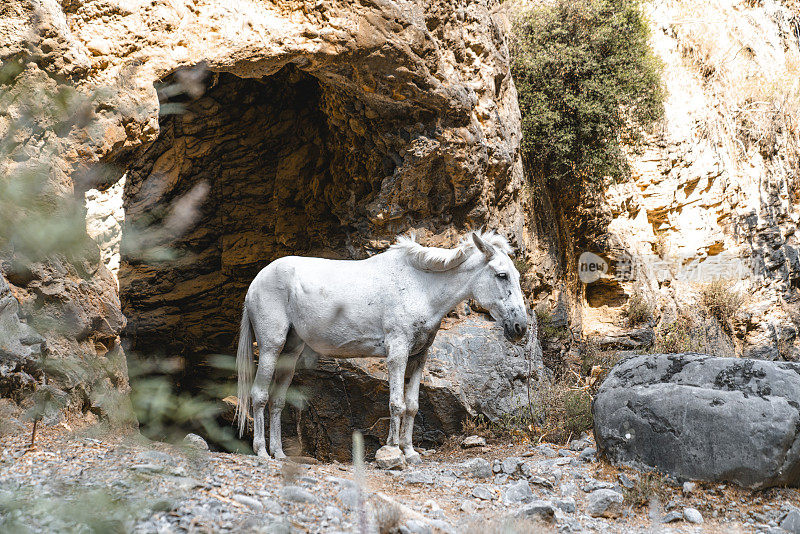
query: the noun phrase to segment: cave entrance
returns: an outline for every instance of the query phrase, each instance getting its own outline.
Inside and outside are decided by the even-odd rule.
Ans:
[[[348,228],[340,222],[342,211],[347,209],[345,194],[369,195],[372,186],[367,182],[341,184],[348,173],[331,171],[342,158],[342,139],[326,113],[334,96],[325,92],[317,79],[290,66],[264,79],[246,79],[222,72],[207,75],[201,97],[193,98],[183,94],[162,99],[159,138],[134,157],[128,166],[124,194],[126,224],[122,241],[122,261],[119,275],[122,306],[129,323],[126,330],[127,350],[135,358],[178,357],[183,364],[176,382],[179,390],[197,391],[214,374],[211,364],[214,354],[231,354],[235,349],[244,296],[251,280],[269,262],[284,255],[301,254],[345,258]],[[235,386],[234,374],[229,370],[225,378]],[[167,78],[163,85],[169,88],[174,80]]]

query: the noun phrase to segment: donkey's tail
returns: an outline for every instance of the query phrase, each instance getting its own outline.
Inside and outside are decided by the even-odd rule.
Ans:
[[[246,305],[243,309],[236,361],[238,377],[238,384],[237,391],[238,401],[236,409],[236,419],[238,423],[239,434],[240,438],[243,434],[247,424],[247,418],[250,411],[251,397],[250,391],[253,383],[255,368],[253,358],[253,331]]]

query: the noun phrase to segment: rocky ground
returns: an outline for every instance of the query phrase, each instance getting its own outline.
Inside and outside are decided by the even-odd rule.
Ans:
[[[591,437],[575,440],[568,446],[504,441],[462,450],[455,440],[447,450],[427,451],[423,464],[401,471],[381,471],[368,463],[360,476],[352,465],[282,462],[244,455],[209,452],[191,444],[181,447],[144,440],[138,434],[102,435],[93,427],[76,428],[65,423],[40,430],[35,448],[29,449],[29,427],[0,438],[0,532],[86,532],[84,525],[94,532],[498,532],[786,532],[783,527],[800,529],[800,490],[778,489],[756,492],[715,484],[668,485],[664,480],[614,468],[595,458]]]

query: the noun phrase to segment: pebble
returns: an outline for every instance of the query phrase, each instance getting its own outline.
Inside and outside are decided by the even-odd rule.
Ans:
[[[317,501],[317,498],[307,490],[298,486],[290,485],[282,487],[279,492],[282,498],[289,501],[301,503],[312,503]]]
[[[482,458],[473,458],[466,461],[462,464],[465,472],[477,478],[489,478],[492,474],[492,469],[488,461]]]
[[[696,509],[692,507],[686,507],[683,511],[683,515],[686,521],[695,524],[703,524],[704,520],[701,513]]]
[[[586,510],[589,515],[593,517],[610,516],[616,515],[618,506],[622,504],[624,499],[622,494],[611,489],[597,489],[587,495],[587,505]]]
[[[512,475],[516,473],[521,463],[521,459],[516,457],[511,457],[504,459],[501,463],[501,468],[502,472],[507,474]]]
[[[662,519],[662,523],[670,523],[683,520],[684,516],[682,512],[678,511],[671,511],[665,515]]]
[[[479,499],[486,500],[494,500],[497,496],[491,485],[485,484],[477,484],[473,489],[471,495]]]
[[[462,502],[460,506],[460,510],[466,513],[471,514],[475,513],[477,510],[477,506],[474,502],[467,500],[466,500]]]
[[[506,488],[504,494],[504,500],[507,504],[524,503],[530,502],[533,498],[533,493],[527,480],[519,480],[518,482],[509,484]]]
[[[557,452],[552,448],[546,445],[540,445],[536,447],[537,452],[548,458],[554,458],[557,456]]]
[[[252,497],[246,495],[240,494],[233,494],[232,500],[253,509],[258,512],[261,512],[263,509],[263,504],[256,499]]]
[[[628,489],[632,489],[635,485],[633,480],[631,480],[628,476],[623,473],[618,474],[618,479],[623,487]]]
[[[404,468],[406,464],[404,455],[403,454],[399,447],[383,446],[376,452],[375,459],[376,465],[381,469],[400,469]]]
[[[698,485],[694,482],[690,481],[685,481],[682,486],[682,490],[684,494],[689,494],[693,493],[696,489]]]
[[[196,434],[190,433],[185,436],[183,440],[184,444],[192,448],[203,451],[208,451],[209,447],[206,441],[200,436]]]
[[[577,508],[576,499],[569,497],[567,498],[559,499],[554,501],[553,504],[564,512],[570,514],[576,512]]]
[[[543,519],[547,521],[552,521],[556,512],[556,508],[551,502],[543,500],[535,500],[522,507],[517,513],[517,517],[521,517],[528,518],[535,517]]]
[[[592,462],[596,460],[596,454],[597,452],[595,448],[591,447],[586,447],[588,448],[583,449],[579,455],[579,460],[585,462]]]
[[[481,447],[486,446],[486,442],[485,438],[475,435],[471,435],[464,439],[461,444],[461,448],[466,448]]]

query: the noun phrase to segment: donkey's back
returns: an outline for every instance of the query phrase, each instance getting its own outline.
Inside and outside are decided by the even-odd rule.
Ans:
[[[292,328],[295,334],[313,350],[323,355],[334,355],[343,357],[364,356],[385,356],[385,312],[388,307],[396,306],[396,285],[402,266],[391,268],[393,251],[362,260],[336,260],[291,256],[273,261],[258,274],[251,284],[245,300],[245,307],[249,313],[258,339],[260,329],[280,329]]]

